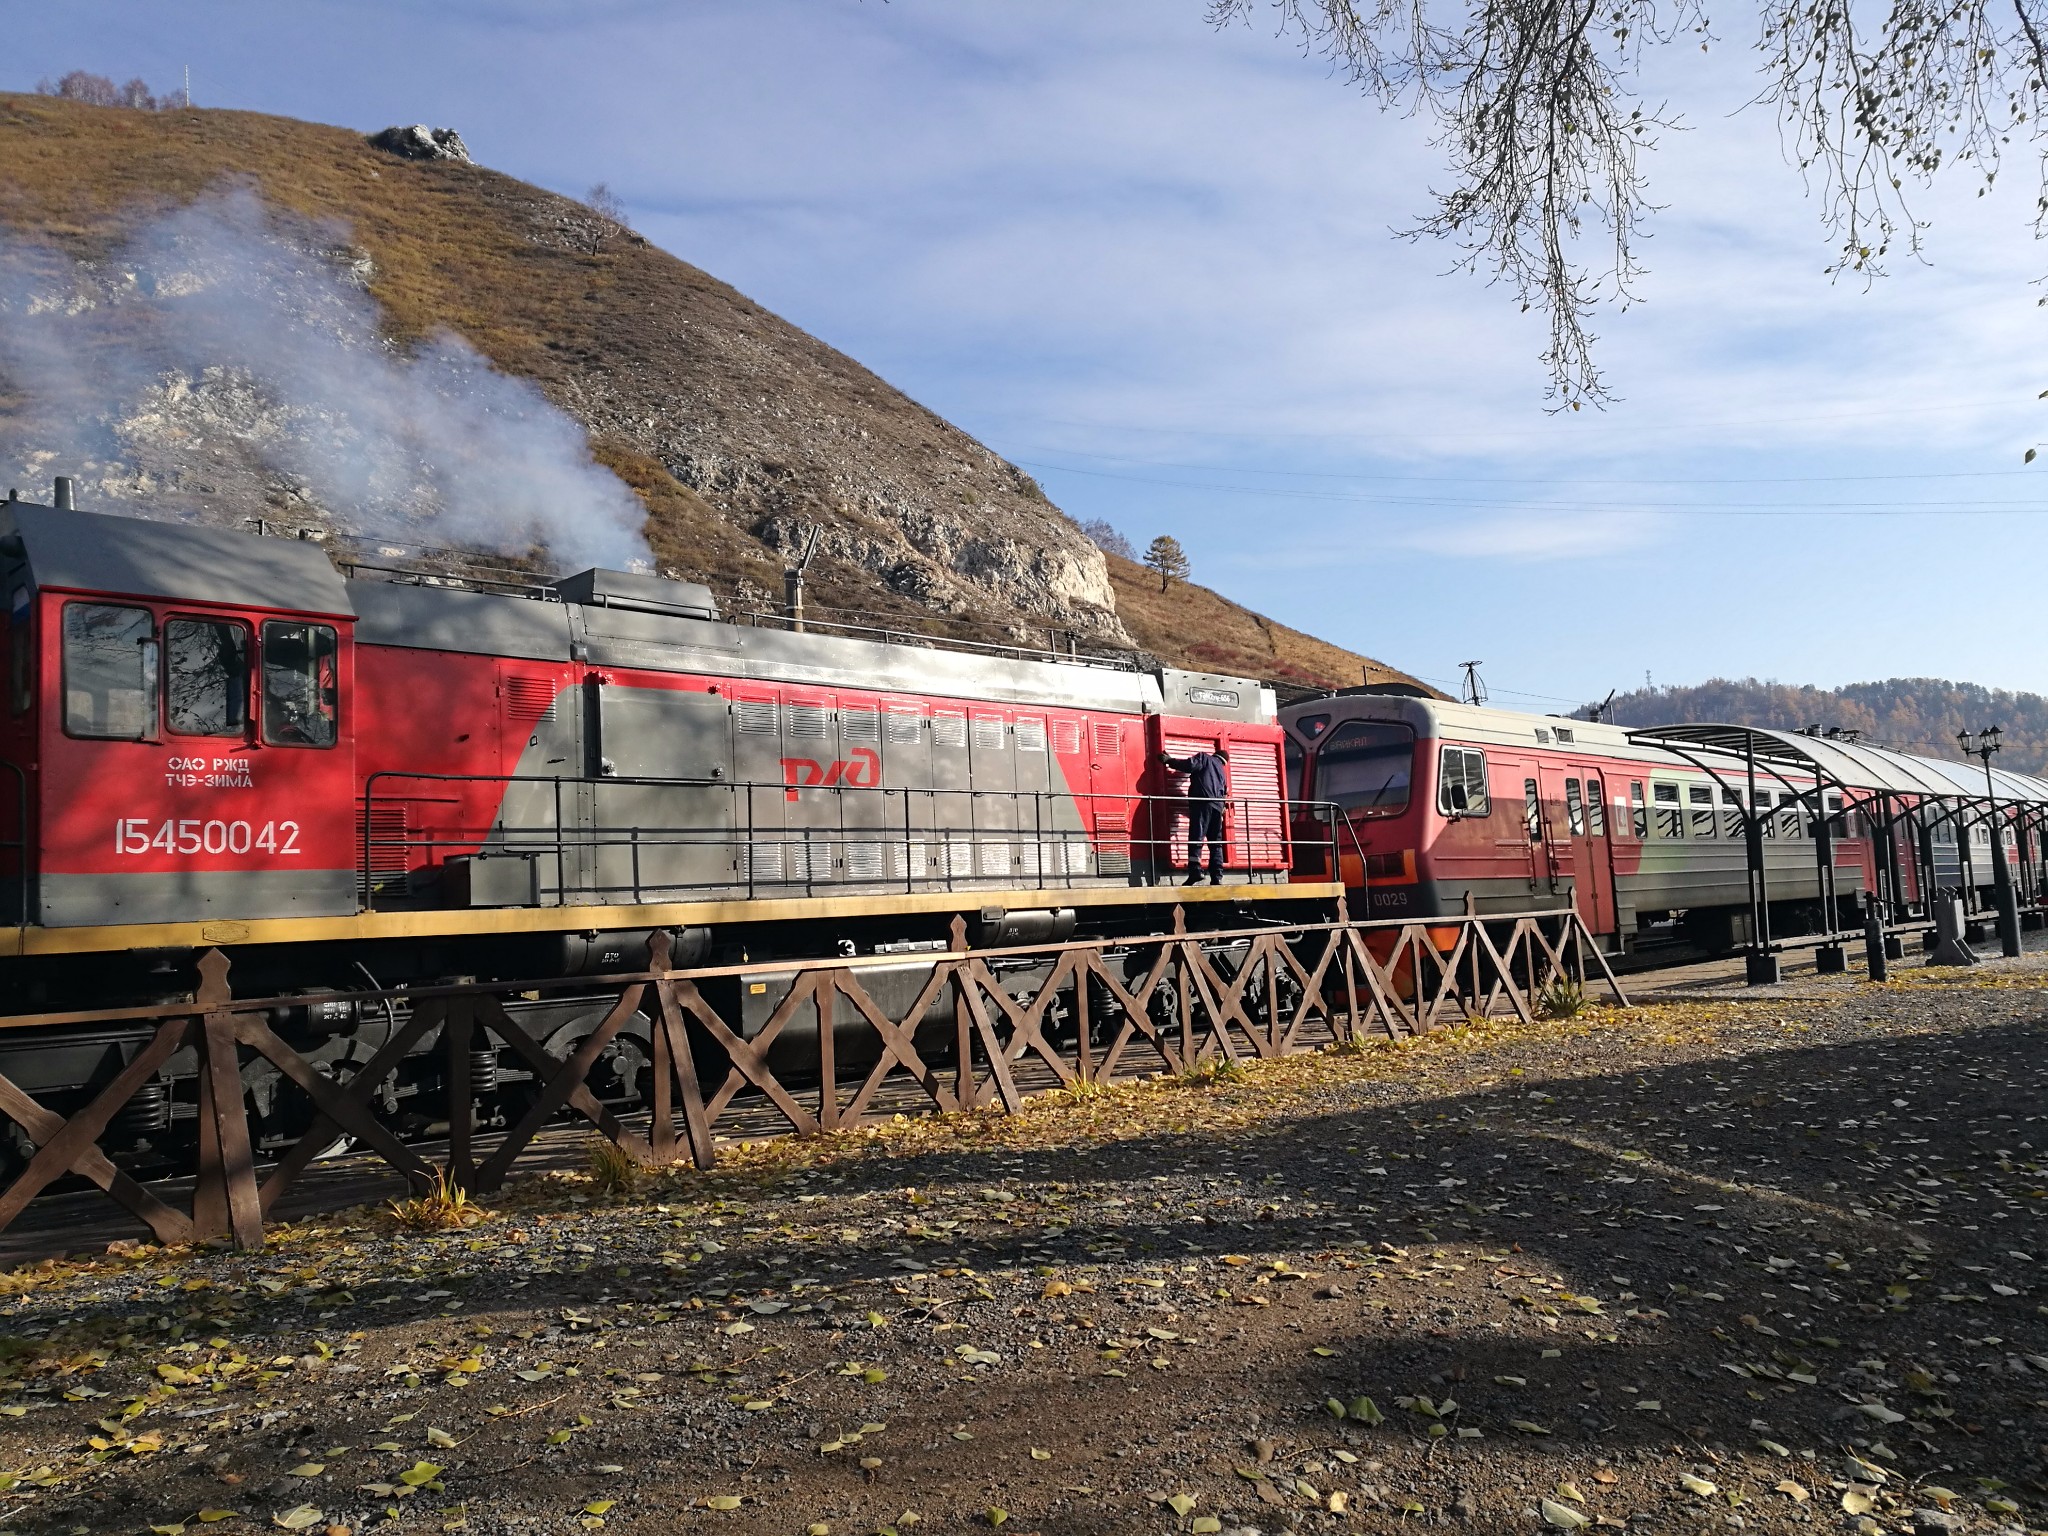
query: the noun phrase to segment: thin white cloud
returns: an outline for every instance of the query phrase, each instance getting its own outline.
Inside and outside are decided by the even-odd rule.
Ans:
[[[1411,530],[1398,541],[1408,549],[1446,557],[1531,562],[1592,558],[1640,548],[1660,537],[1656,519],[1640,513],[1585,512],[1577,513],[1540,513],[1478,519]]]

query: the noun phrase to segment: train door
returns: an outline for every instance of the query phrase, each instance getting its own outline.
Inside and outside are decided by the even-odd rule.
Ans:
[[[601,751],[607,767],[593,784],[592,845],[595,897],[604,904],[636,904],[674,900],[733,884],[735,867],[731,709],[723,698],[705,693],[664,688],[621,687],[615,684],[599,688]]]
[[[982,878],[1008,880],[1017,873],[1020,863],[1016,845],[1020,825],[1010,726],[1001,710],[975,705],[970,715],[970,753],[976,874]]]
[[[1570,841],[1576,900],[1582,919],[1595,934],[1610,934],[1616,929],[1616,909],[1608,805],[1604,770],[1595,766],[1574,763],[1565,770],[1564,791],[1565,829]]]
[[[1140,825],[1143,806],[1138,789],[1139,779],[1124,761],[1126,732],[1134,729],[1121,720],[1098,718],[1087,723],[1090,819],[1098,872],[1103,875],[1127,875],[1132,872],[1133,833]]]
[[[932,793],[930,820],[936,866],[933,872],[949,885],[972,879],[975,869],[975,825],[969,750],[969,723],[966,709],[958,704],[932,708],[929,733]]]

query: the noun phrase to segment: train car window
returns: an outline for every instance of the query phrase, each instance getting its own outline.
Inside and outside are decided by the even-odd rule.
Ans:
[[[152,615],[145,609],[75,602],[64,607],[63,660],[66,732],[77,737],[129,740],[150,739],[156,734],[157,657]]]
[[[1720,790],[1723,809],[1721,816],[1721,836],[1728,839],[1736,839],[1743,835],[1742,797],[1738,791],[1724,787]]]
[[[265,623],[262,632],[262,738],[268,744],[325,748],[336,744],[338,723],[338,649],[336,631],[328,625],[275,621]]]
[[[1597,837],[1605,836],[1607,832],[1603,782],[1597,778],[1588,778],[1587,783],[1587,806],[1590,835]]]
[[[1653,783],[1653,790],[1657,808],[1657,832],[1661,839],[1681,839],[1685,836],[1684,814],[1680,807],[1681,796],[1679,785],[1665,783]]]
[[[1846,836],[1846,825],[1842,814],[1844,805],[1842,794],[1831,793],[1826,796],[1825,805],[1829,818],[1829,832],[1836,837]]]
[[[1331,716],[1326,713],[1300,718],[1294,722],[1294,730],[1312,742],[1320,739],[1330,724]]]
[[[24,584],[12,590],[9,607],[9,645],[10,709],[16,715],[25,714],[32,706],[34,682],[32,625],[34,612],[31,589]]]
[[[1647,840],[1649,836],[1649,819],[1645,803],[1644,786],[1640,781],[1630,781],[1630,804],[1633,836],[1638,840]]]
[[[1306,755],[1301,745],[1291,736],[1285,736],[1283,740],[1284,768],[1287,791],[1290,800],[1299,801],[1303,798],[1302,778]]]
[[[1441,749],[1439,780],[1439,812],[1448,817],[1484,817],[1490,815],[1486,762],[1483,752],[1477,749],[1446,746]]]
[[[1409,805],[1414,743],[1414,733],[1406,726],[1375,721],[1355,720],[1341,723],[1321,742],[1316,759],[1316,795],[1349,811],[1381,816],[1399,814]]]
[[[1568,777],[1565,782],[1567,817],[1570,836],[1579,837],[1585,836],[1586,828],[1581,780]]]
[[[162,634],[166,725],[171,732],[186,735],[243,737],[247,731],[250,647],[248,629],[238,622],[179,618],[167,620]]]
[[[1696,838],[1714,838],[1716,830],[1716,820],[1711,787],[1691,784],[1687,789],[1687,799],[1690,806],[1690,825],[1691,835]]]
[[[1539,842],[1542,837],[1542,826],[1540,798],[1536,779],[1524,779],[1524,816],[1525,834],[1530,842]]]
[[[1778,801],[1780,808],[1777,818],[1781,837],[1795,839],[1802,835],[1802,819],[1798,809],[1799,798],[1793,791],[1780,792]]]

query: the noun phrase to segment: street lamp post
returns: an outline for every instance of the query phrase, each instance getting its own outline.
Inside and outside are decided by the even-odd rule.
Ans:
[[[1995,725],[1974,733],[1966,730],[1957,734],[1963,755],[1979,757],[1985,769],[1994,886],[1998,917],[1997,922],[2002,955],[2016,958],[2022,951],[2017,897],[2006,856],[2003,829],[1999,816],[1991,759],[2001,748],[2001,728]]]

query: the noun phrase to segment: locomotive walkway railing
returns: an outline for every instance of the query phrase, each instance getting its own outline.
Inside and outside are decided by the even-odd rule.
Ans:
[[[592,980],[453,985],[308,997],[235,998],[225,955],[208,950],[192,1002],[161,1008],[0,1017],[0,1032],[130,1025],[138,1042],[86,1102],[59,1113],[0,1076],[0,1109],[36,1149],[0,1194],[0,1230],[61,1178],[82,1179],[104,1191],[167,1244],[226,1234],[244,1248],[261,1244],[265,1221],[316,1156],[348,1136],[420,1190],[438,1171],[377,1112],[375,1102],[402,1067],[438,1094],[446,1118],[446,1180],[468,1191],[495,1191],[550,1121],[573,1114],[641,1161],[713,1167],[721,1136],[832,1132],[905,1109],[1018,1111],[1037,1089],[1191,1071],[1210,1060],[1264,1059],[1374,1037],[1397,1039],[1504,1011],[1531,1021],[1553,983],[1602,984],[1617,1003],[1628,1001],[1576,911],[1418,922],[1325,922],[1190,933],[1177,907],[1171,931],[1139,939],[1096,939],[1014,949],[970,951],[961,919],[908,1006],[885,1007],[865,981],[885,958],[799,961],[774,968],[790,985],[770,1014],[752,1028],[710,1000],[717,984],[761,967],[671,968],[666,935],[657,935],[648,970]],[[189,1156],[190,1208],[171,1203],[177,1179],[146,1188],[99,1145],[123,1108],[159,1081],[175,1057],[197,1065],[177,1083],[197,1121]],[[282,1021],[327,1002],[387,1010],[393,1029],[361,1065],[316,1063]],[[297,1096],[299,1131],[259,1168],[242,1074],[266,1061]],[[502,1051],[533,1073],[523,1109],[500,1131],[479,1125],[473,1073]],[[647,1051],[652,1081],[637,1103],[605,1103],[593,1091],[592,1066],[626,1032]],[[552,993],[574,998],[602,1016],[560,1057],[521,1014],[523,1004]]]
[[[368,776],[358,813],[359,873],[367,902],[410,889],[476,857],[537,860],[530,900],[504,904],[554,905],[595,900],[635,905],[712,894],[814,894],[838,890],[956,890],[1030,882],[1052,890],[1132,875],[1185,873],[1188,822],[1186,797],[1088,791],[953,789],[623,776],[588,777],[377,772]],[[1222,800],[1227,871],[1285,878],[1298,843],[1333,856],[1342,818],[1301,819],[1315,804],[1236,793]],[[486,786],[483,820],[471,821],[467,798]],[[416,806],[426,824],[415,828],[408,818]]]

